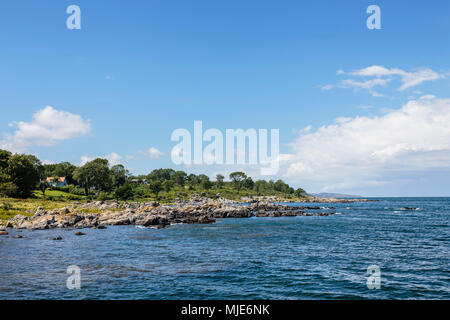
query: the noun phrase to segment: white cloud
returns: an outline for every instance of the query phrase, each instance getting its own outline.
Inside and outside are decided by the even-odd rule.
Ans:
[[[298,137],[291,145],[294,151],[291,160],[283,166],[284,174],[286,180],[320,188],[325,191],[342,189],[353,187],[382,185],[395,177],[406,172],[425,172],[429,170],[450,169],[450,99],[439,99],[433,96],[425,96],[417,100],[410,101],[401,108],[389,111],[381,117],[366,117],[340,118],[333,124],[321,127],[314,131],[300,133]]]
[[[362,78],[365,80],[345,79],[338,83],[326,85],[321,87],[322,90],[330,90],[334,88],[346,88],[365,89],[375,96],[380,96],[382,95],[372,90],[375,87],[380,86],[384,86],[388,83],[397,78],[401,81],[402,85],[397,90],[402,91],[421,84],[426,81],[431,81],[445,78],[446,74],[440,74],[428,68],[422,68],[412,72],[408,72],[399,68],[391,68],[391,69],[381,66],[374,65],[369,67],[349,72],[346,72],[342,70],[338,70],[337,74]],[[366,80],[363,78],[371,78],[373,79]]]
[[[122,160],[122,157],[118,154],[114,152],[104,156],[90,156],[86,155],[81,157],[81,164],[79,165],[83,165],[98,158],[106,159],[109,161],[109,165],[112,166],[116,165],[121,164]]]
[[[10,123],[11,127],[17,128],[12,134],[5,134],[3,138],[0,142],[0,148],[10,150],[14,152],[23,152],[30,146],[34,145],[43,146],[52,146],[61,141],[81,136],[87,135],[91,129],[90,120],[84,120],[81,116],[64,111],[57,110],[50,106],[45,107],[34,114],[31,122],[20,121]]]
[[[165,155],[164,154],[164,153],[153,147],[150,147],[145,154],[151,158],[153,159],[157,159]]]

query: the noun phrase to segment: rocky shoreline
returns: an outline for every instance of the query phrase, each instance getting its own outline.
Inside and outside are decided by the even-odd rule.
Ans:
[[[157,202],[147,203],[120,203],[116,201],[100,201],[47,211],[41,208],[37,209],[33,216],[16,215],[0,226],[0,235],[7,235],[7,228],[34,230],[41,230],[59,228],[71,228],[75,229],[92,228],[103,229],[108,226],[125,225],[134,225],[161,229],[173,224],[208,224],[213,223],[219,218],[249,218],[253,216],[260,217],[324,216],[335,214],[334,207],[304,206],[293,206],[268,202],[252,201],[253,203],[242,204],[232,203],[224,199],[215,200],[202,198],[195,198],[187,202],[183,202],[172,205],[161,205]],[[347,200],[344,202],[356,202]]]

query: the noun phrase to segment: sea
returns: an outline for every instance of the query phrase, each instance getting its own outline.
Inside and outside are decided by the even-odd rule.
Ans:
[[[0,237],[0,299],[125,299],[176,300],[199,299],[272,299],[276,300],[327,299],[450,299],[450,198],[379,198],[372,202],[307,204],[303,203],[290,205],[317,205],[324,208],[313,212],[335,212],[329,216],[309,216],[265,218],[218,219],[215,224],[201,225],[178,224],[162,229],[147,228],[132,226],[111,226],[104,230],[84,229],[85,236],[75,236],[75,230],[59,229],[37,231],[9,230],[9,235]],[[51,240],[59,235],[64,239],[59,241]],[[24,238],[12,238],[18,234]]]

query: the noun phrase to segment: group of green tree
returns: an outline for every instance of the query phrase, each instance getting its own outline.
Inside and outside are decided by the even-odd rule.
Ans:
[[[273,181],[258,180],[254,181],[243,172],[234,172],[229,175],[229,181],[225,181],[225,176],[218,174],[213,182],[206,174],[188,174],[183,171],[177,171],[173,169],[156,169],[147,175],[133,176],[122,164],[110,166],[108,160],[99,158],[80,166],[76,166],[68,162],[64,162],[56,164],[43,164],[35,155],[15,154],[4,150],[0,150],[0,195],[18,198],[27,198],[32,196],[35,190],[40,190],[44,196],[47,189],[52,188],[46,181],[47,176],[57,179],[61,177],[65,177],[69,187],[57,188],[72,194],[93,198],[101,195],[123,200],[134,198],[144,198],[150,194],[158,198],[161,192],[167,193],[183,190],[203,191],[229,189],[238,194],[243,191],[250,191],[261,196],[275,193],[299,197],[304,196],[305,192],[301,187],[296,190],[281,180]]]

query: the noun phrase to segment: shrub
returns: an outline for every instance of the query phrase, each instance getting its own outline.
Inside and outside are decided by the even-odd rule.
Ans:
[[[13,197],[18,191],[18,186],[11,182],[6,182],[4,183],[0,183],[0,195],[6,196],[9,197]]]
[[[104,201],[109,199],[110,198],[107,193],[103,192],[102,192],[98,195],[97,200],[100,201]]]
[[[115,192],[115,197],[118,199],[123,200],[127,200],[132,198],[133,196],[133,191],[132,187],[127,184],[124,184],[116,189]]]
[[[82,188],[71,185],[70,187],[69,185],[69,190],[68,192],[72,194],[80,196],[84,196],[85,195],[85,191],[84,188]]]
[[[1,206],[0,205],[0,209],[7,211],[13,210],[14,209],[12,204],[8,202],[3,202]]]

